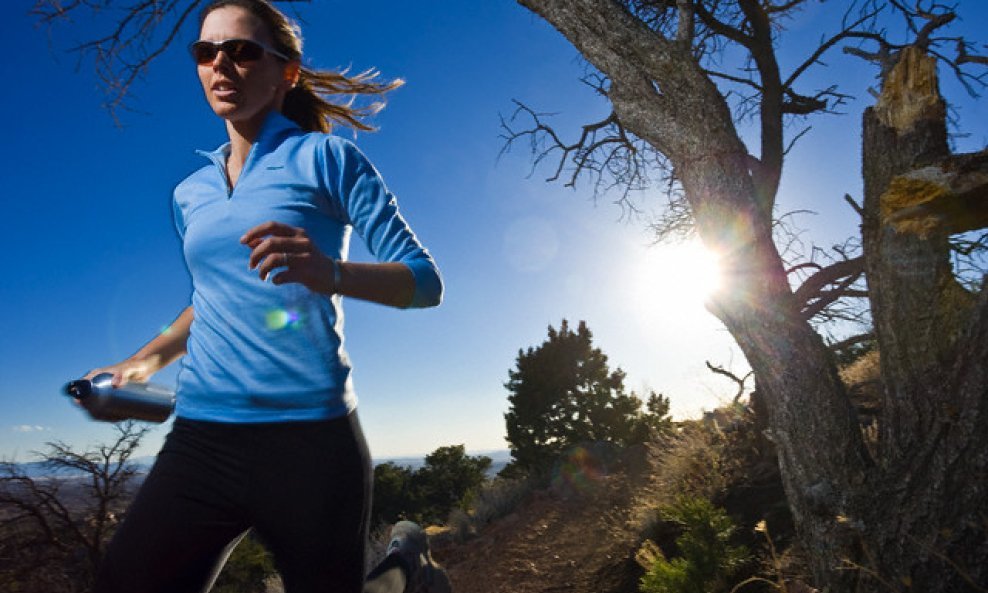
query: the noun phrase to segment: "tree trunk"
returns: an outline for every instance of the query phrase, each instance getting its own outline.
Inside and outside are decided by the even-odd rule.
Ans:
[[[935,60],[916,48],[907,48],[886,80],[878,104],[864,113],[863,167],[865,194],[862,233],[875,333],[880,347],[884,392],[880,430],[881,472],[875,499],[862,501],[861,518],[869,528],[863,541],[881,577],[899,587],[906,583],[920,591],[965,591],[975,583],[988,584],[988,524],[983,516],[988,500],[985,405],[986,401],[984,322],[984,290],[980,300],[957,283],[950,267],[948,237],[952,225],[922,227],[922,233],[899,232],[891,222],[901,210],[930,198],[921,191],[909,196],[909,185],[892,184],[894,177],[950,159],[945,119],[946,107],[938,92]]]
[[[836,569],[857,556],[857,537],[852,524],[839,518],[853,516],[857,494],[866,488],[871,461],[860,434],[857,417],[824,342],[805,320],[788,285],[781,259],[772,242],[769,229],[764,224],[753,243],[730,245],[724,268],[730,277],[725,284],[730,288],[712,298],[711,311],[722,321],[744,353],[756,376],[759,392],[769,412],[769,438],[775,443],[787,498],[804,547],[809,551],[815,581],[832,591],[851,591],[858,575]],[[688,173],[682,178],[688,196],[709,196],[712,190],[726,196],[727,184],[715,189],[711,186],[730,177],[708,165],[695,173],[708,181],[704,191],[697,191]],[[747,222],[736,214],[733,219],[718,217],[703,221],[709,226],[729,220],[734,225]]]

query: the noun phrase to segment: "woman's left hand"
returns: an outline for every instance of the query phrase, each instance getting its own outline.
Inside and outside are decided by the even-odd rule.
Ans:
[[[301,283],[311,290],[325,294],[333,294],[336,290],[334,283],[334,266],[340,264],[323,253],[308,236],[304,229],[273,221],[268,221],[252,228],[241,237],[240,242],[251,249],[249,264],[250,269],[257,269],[260,278],[265,281],[275,268],[285,268],[271,278],[273,284],[278,285],[293,282]]]

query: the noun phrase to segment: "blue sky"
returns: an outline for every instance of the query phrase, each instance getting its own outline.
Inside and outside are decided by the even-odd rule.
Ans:
[[[647,217],[663,203],[657,192],[639,198],[643,216],[628,221],[606,195],[595,203],[588,185],[573,190],[545,183],[546,169],[529,176],[529,159],[521,148],[499,159],[499,114],[511,115],[513,98],[557,115],[551,121],[572,138],[578,125],[606,115],[606,105],[578,80],[585,69],[574,49],[543,21],[512,2],[338,2],[326,0],[298,6],[310,65],[321,67],[379,68],[385,76],[407,79],[375,121],[382,130],[356,138],[397,195],[404,215],[439,262],[447,286],[446,301],[436,310],[402,311],[346,300],[347,341],[365,430],[375,457],[423,454],[443,445],[464,443],[471,451],[504,448],[505,381],[519,349],[538,344],[564,318],[587,321],[598,346],[628,373],[627,386],[640,393],[651,388],[670,396],[677,416],[694,415],[731,397],[734,387],[704,370],[704,359],[744,372],[745,363],[727,335],[688,288],[694,268],[680,250],[651,246]],[[213,148],[226,140],[222,124],[208,109],[184,46],[197,36],[191,25],[134,89],[134,113],[124,113],[118,128],[107,113],[90,64],[63,50],[100,30],[86,21],[55,29],[52,44],[27,14],[33,1],[3,2],[0,70],[6,85],[0,101],[7,118],[2,167],[6,249],[0,293],[0,366],[0,457],[25,460],[46,441],[58,439],[82,446],[110,438],[111,427],[90,421],[60,396],[61,385],[93,368],[123,359],[152,337],[189,302],[190,284],[171,219],[171,189],[202,162],[193,150]],[[780,197],[781,210],[813,209],[798,221],[810,231],[805,238],[826,245],[855,232],[856,222],[842,195],[860,196],[858,135],[861,109],[868,105],[873,70],[836,53],[819,80],[839,79],[857,99],[846,108],[847,116],[812,119],[813,129],[790,155]],[[779,55],[785,69],[800,62],[836,3],[814,4],[790,25],[794,41]],[[961,129],[972,134],[956,141],[961,150],[984,147],[988,113],[945,76],[944,93],[958,105]],[[988,14],[983,2],[967,1],[959,31],[975,31]],[[157,428],[141,453],[154,454],[166,430]],[[153,380],[172,385],[175,370],[165,370]],[[367,258],[355,237],[352,259]]]

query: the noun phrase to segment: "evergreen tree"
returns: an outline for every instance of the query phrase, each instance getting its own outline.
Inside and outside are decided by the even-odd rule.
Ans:
[[[492,461],[489,457],[483,456],[474,457],[466,455],[464,445],[458,445],[439,447],[425,458],[425,465],[412,476],[413,489],[421,503],[420,515],[425,522],[437,523],[445,520],[453,508],[467,506],[469,499],[486,480],[486,471],[490,468]]]
[[[559,329],[548,327],[548,339],[537,347],[519,351],[515,369],[509,371],[509,380],[504,386],[512,393],[509,397],[510,409],[505,415],[508,439],[515,468],[525,471],[540,471],[548,468],[561,452],[576,444],[591,441],[607,441],[622,445],[647,438],[649,422],[659,426],[661,417],[668,411],[668,399],[663,410],[661,396],[653,394],[650,403],[661,415],[641,425],[647,414],[642,411],[642,402],[636,395],[625,393],[624,383],[625,373],[619,368],[613,371],[609,369],[607,356],[592,344],[592,334],[582,320],[574,332],[564,318]]]
[[[372,525],[387,524],[403,519],[426,523],[442,523],[454,508],[467,506],[472,496],[484,482],[492,460],[485,456],[467,456],[463,444],[440,447],[425,457],[425,464],[416,470],[390,462],[377,465],[374,470],[374,489],[372,517]]]
[[[374,467],[374,477],[372,511],[371,521],[373,526],[394,523],[402,519],[412,519],[420,506],[420,502],[416,498],[412,490],[412,477],[414,473],[411,468],[398,465],[393,462],[385,462]]]

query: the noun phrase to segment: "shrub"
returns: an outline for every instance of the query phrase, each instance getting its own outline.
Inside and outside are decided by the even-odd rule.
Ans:
[[[263,545],[259,542],[251,531],[239,542],[224,566],[212,590],[216,593],[263,593],[267,590],[266,583],[267,579],[277,574],[274,565],[273,558]]]
[[[648,542],[638,557],[647,570],[640,583],[640,592],[645,593],[705,593],[723,584],[750,557],[745,547],[729,545],[736,528],[724,510],[716,507],[704,497],[683,497],[678,499],[672,504],[659,510],[664,520],[676,524],[683,532],[675,541],[680,557],[668,560],[654,544]]]
[[[649,460],[652,467],[652,479],[639,490],[633,516],[639,530],[645,537],[650,537],[661,518],[659,509],[670,506],[680,497],[689,495],[712,499],[724,491],[728,482],[728,472],[724,465],[730,463],[725,456],[725,440],[723,434],[697,421],[688,421],[681,424],[678,431],[649,443]]]
[[[473,533],[473,521],[470,515],[465,511],[459,508],[454,508],[450,513],[447,523],[448,532],[453,541],[462,542],[468,539]]]
[[[514,511],[524,499],[533,489],[533,484],[529,480],[521,479],[510,479],[498,478],[486,484],[478,491],[474,500],[473,511],[473,523],[479,527],[505,516]]]
[[[370,572],[372,568],[378,565],[387,556],[387,548],[390,541],[391,524],[384,524],[382,523],[372,527],[368,536],[367,545],[365,549],[365,574]]]

